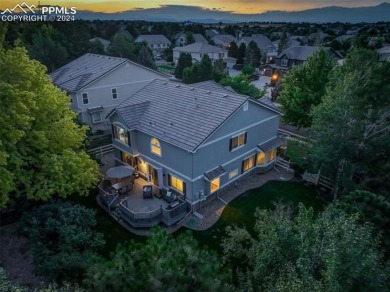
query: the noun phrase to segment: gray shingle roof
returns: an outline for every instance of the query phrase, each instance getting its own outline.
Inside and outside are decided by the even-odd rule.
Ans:
[[[226,171],[222,166],[218,166],[218,167],[206,173],[204,173],[204,175],[209,181],[213,180],[213,179],[218,177],[225,173],[226,173]]]
[[[50,75],[53,81],[53,83],[65,90],[70,91],[76,91],[107,73],[117,67],[125,63],[127,59],[94,54],[87,53],[51,73]]]
[[[193,37],[196,43],[197,42],[203,42],[208,43],[208,42],[205,37],[201,34],[197,33],[195,33],[194,32]],[[176,40],[183,36],[186,36],[184,32],[179,32],[181,33],[176,34],[175,38]]]
[[[229,94],[232,93],[236,93],[233,89],[231,90],[213,81],[202,81],[204,82],[200,82],[191,84],[191,86],[194,86],[201,89],[209,91],[213,91],[223,93]]]
[[[171,44],[171,42],[163,35],[140,35],[136,38],[135,42],[140,42],[145,41],[149,44]]]
[[[249,99],[249,97],[236,94],[232,92],[224,93],[204,90],[194,86],[190,86],[174,82],[156,79],[137,92],[132,95],[117,107],[116,111],[130,129],[135,129],[177,146],[185,150],[194,151],[225,121]]]
[[[193,43],[189,45],[181,47],[176,47],[172,50],[176,51],[192,53],[219,53],[226,52],[226,50],[222,48],[215,46],[210,45],[206,43],[201,43],[197,42],[199,43]]]
[[[237,39],[233,36],[229,34],[222,34],[220,35],[216,35],[212,37],[212,40],[217,43],[217,42],[222,43],[226,43],[235,42],[236,40]]]
[[[266,152],[279,146],[283,144],[283,140],[278,137],[275,137],[269,141],[259,145],[258,144],[258,148],[265,153]]]
[[[242,37],[242,39],[238,42],[240,43],[244,42],[247,46],[251,41],[253,41],[257,44],[258,48],[264,50],[268,48],[269,47],[273,47],[273,45],[271,41],[265,36],[261,34],[253,34],[252,36],[248,37]]]
[[[315,53],[317,51],[321,49],[329,50],[331,48],[327,47],[309,46],[295,46],[288,48],[279,54],[276,58],[280,58],[284,56],[285,54],[288,59],[304,61],[309,57]]]

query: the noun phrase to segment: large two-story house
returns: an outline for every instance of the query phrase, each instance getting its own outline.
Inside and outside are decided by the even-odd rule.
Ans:
[[[159,54],[161,53],[171,45],[171,41],[168,38],[163,35],[139,35],[135,40],[135,42],[146,42],[149,48],[153,51],[154,55]]]
[[[168,188],[182,195],[188,203],[194,207],[201,201],[214,198],[220,190],[255,169],[260,172],[265,172],[273,167],[276,157],[276,150],[282,143],[277,133],[279,128],[280,112],[273,106],[236,93],[230,89],[208,82],[188,85],[170,81],[156,79],[138,91],[132,94],[112,111],[107,117],[112,125],[114,153],[117,164],[129,165],[135,168],[142,178],[160,188]]]
[[[78,113],[80,121],[87,124],[91,127],[92,133],[100,130],[110,132],[110,127],[104,118],[109,112],[131,94],[137,91],[156,78],[168,78],[167,76],[158,72],[130,61],[128,59],[88,53],[74,60],[51,73],[50,75],[54,84],[66,91],[70,95],[71,99],[70,105],[72,109]]]

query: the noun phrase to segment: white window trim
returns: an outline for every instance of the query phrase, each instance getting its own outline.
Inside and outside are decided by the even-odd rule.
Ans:
[[[184,184],[186,183],[185,180],[180,177],[176,175],[174,175],[171,173],[169,173],[170,178],[174,177],[176,180],[180,180],[182,182],[183,186],[183,191],[184,189]],[[172,185],[171,181],[168,181],[168,185],[169,187],[174,189],[177,192],[183,195],[184,195],[184,192],[180,190],[173,186]]]
[[[95,113],[91,113],[91,118],[92,124],[96,124],[101,123],[103,122],[101,112],[93,112]],[[93,119],[95,118],[93,118],[95,114],[99,114],[100,119],[97,121]]]
[[[82,92],[81,95],[81,101],[83,105],[88,105],[89,103],[89,96],[88,92]],[[84,96],[82,95],[86,94],[87,96],[87,103],[84,103]]]
[[[246,101],[243,106],[243,111],[248,111],[249,107],[249,103],[250,102]]]
[[[113,126],[119,127],[125,130],[128,134],[130,140],[130,144],[131,144],[131,136],[130,132],[127,127],[125,127],[121,124],[116,122],[111,125]],[[113,140],[118,142],[128,147],[130,147],[132,146],[128,144],[124,142],[119,139],[115,138],[115,133],[112,133]]]
[[[281,66],[286,67],[288,66],[288,59],[282,58],[281,61]]]
[[[161,157],[162,157],[162,149],[161,145],[160,140],[154,137],[153,136],[150,140],[150,153],[151,153],[156,156]],[[155,139],[157,140],[159,144],[160,154],[158,154],[152,151],[152,140]],[[155,144],[154,146],[156,147]]]

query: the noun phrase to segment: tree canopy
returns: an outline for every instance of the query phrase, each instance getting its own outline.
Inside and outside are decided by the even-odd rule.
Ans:
[[[52,201],[28,212],[23,215],[21,222],[22,232],[31,240],[34,262],[39,273],[52,281],[62,282],[64,280],[75,282],[81,280],[87,264],[87,259],[104,246],[103,234],[92,231],[92,228],[96,225],[95,212],[80,205],[68,202]]]
[[[261,52],[257,45],[254,41],[251,41],[248,45],[245,50],[245,64],[248,64],[256,68],[259,67],[260,63],[261,56]],[[240,46],[240,48],[239,51],[241,48]]]
[[[321,102],[313,111],[313,122],[309,132],[313,143],[310,153],[310,159],[313,164],[322,169],[324,173],[334,180],[336,188],[334,194],[336,199],[340,185],[345,193],[358,187],[388,196],[390,163],[388,159],[389,155],[390,131],[389,121],[390,109],[390,64],[378,62],[376,52],[360,49],[354,51],[348,55],[344,65],[338,67],[333,71],[326,93]]]
[[[213,80],[214,77],[213,72],[213,66],[211,61],[208,55],[204,55],[202,58],[200,63],[194,64],[190,67],[185,68],[183,72],[183,77],[182,81],[188,84],[193,83],[210,80]]]
[[[177,237],[170,236],[160,229],[156,227],[145,243],[141,244],[132,243],[127,246],[119,246],[112,259],[108,260],[98,257],[92,262],[84,284],[95,291],[118,291],[131,290],[137,291],[141,290],[150,291],[229,291],[231,280],[231,272],[228,268],[222,269],[222,263],[215,253],[206,250],[198,246],[196,242],[188,232]]]
[[[151,51],[145,44],[140,50],[138,54],[138,63],[142,65],[150,68],[156,70],[157,68]]]
[[[336,63],[334,59],[324,50],[319,50],[307,59],[307,61],[302,65],[293,67],[283,79],[283,88],[278,98],[278,102],[282,105],[284,114],[283,119],[285,122],[290,123],[298,127],[309,127],[312,122],[312,109],[320,103],[325,93],[326,86],[330,78],[330,74]]]
[[[239,291],[348,291],[365,290],[380,291],[387,288],[389,277],[389,265],[385,263],[383,255],[378,247],[378,243],[368,226],[360,226],[355,216],[348,216],[336,208],[330,207],[316,217],[312,209],[306,209],[301,203],[297,215],[288,207],[279,205],[275,211],[258,209],[256,213],[256,222],[253,236],[245,229],[230,226],[227,230],[228,236],[222,243],[226,260],[245,264],[237,269]]]
[[[20,197],[32,200],[46,200],[54,196],[65,197],[75,193],[87,194],[90,187],[96,184],[99,175],[97,163],[90,158],[83,149],[87,127],[78,125],[75,121],[77,114],[69,109],[69,97],[52,83],[44,67],[38,61],[30,60],[25,49],[21,48],[0,51],[0,113],[0,139],[0,207],[12,202],[15,197]]]
[[[177,65],[175,69],[175,77],[179,79],[182,79],[183,77],[183,73],[184,69],[192,66],[192,59],[191,54],[187,53],[181,53],[179,58],[178,61]]]
[[[232,77],[229,76],[224,78],[219,81],[220,84],[224,86],[231,86],[237,93],[249,96],[257,99],[263,97],[265,93],[265,90],[260,90],[255,86],[253,85],[247,76],[243,74],[239,74],[239,75]]]

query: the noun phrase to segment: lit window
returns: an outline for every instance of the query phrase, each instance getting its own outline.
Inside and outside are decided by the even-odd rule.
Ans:
[[[276,156],[276,149],[277,148],[273,149],[267,152],[267,161],[270,162],[274,160]]]
[[[156,155],[161,156],[161,148],[160,143],[156,138],[152,138],[150,144],[151,148],[151,152]]]
[[[117,89],[115,88],[113,88],[111,89],[112,93],[112,97],[113,99],[117,99],[118,97],[117,93]]]
[[[236,176],[238,175],[238,169],[236,169],[230,172],[229,173],[229,179],[231,179]]]
[[[235,149],[246,144],[246,142],[247,132],[243,133],[230,139],[230,151]]]
[[[92,123],[98,123],[102,121],[101,117],[101,113],[99,112],[95,112],[97,113],[92,113],[91,115]]]
[[[120,141],[129,145],[131,145],[130,138],[128,132],[124,129],[118,126],[114,125],[113,126],[113,134],[115,139]]]
[[[134,167],[135,165],[135,160],[133,156],[128,153],[124,152],[121,151],[121,161],[126,163]]]
[[[220,179],[219,177],[214,179],[210,182],[210,189],[211,193],[214,192],[220,188]]]
[[[255,155],[248,157],[247,159],[243,160],[242,165],[242,171],[243,173],[253,168],[255,163]]]
[[[257,154],[257,165],[263,165],[264,163],[265,158],[265,154],[262,152],[261,152]]]
[[[88,94],[86,93],[82,93],[82,96],[83,104],[88,104],[89,102],[88,98]]]
[[[179,191],[182,192],[184,191],[184,182],[180,179],[174,176],[170,175],[170,183],[169,185],[173,188],[174,188]]]

